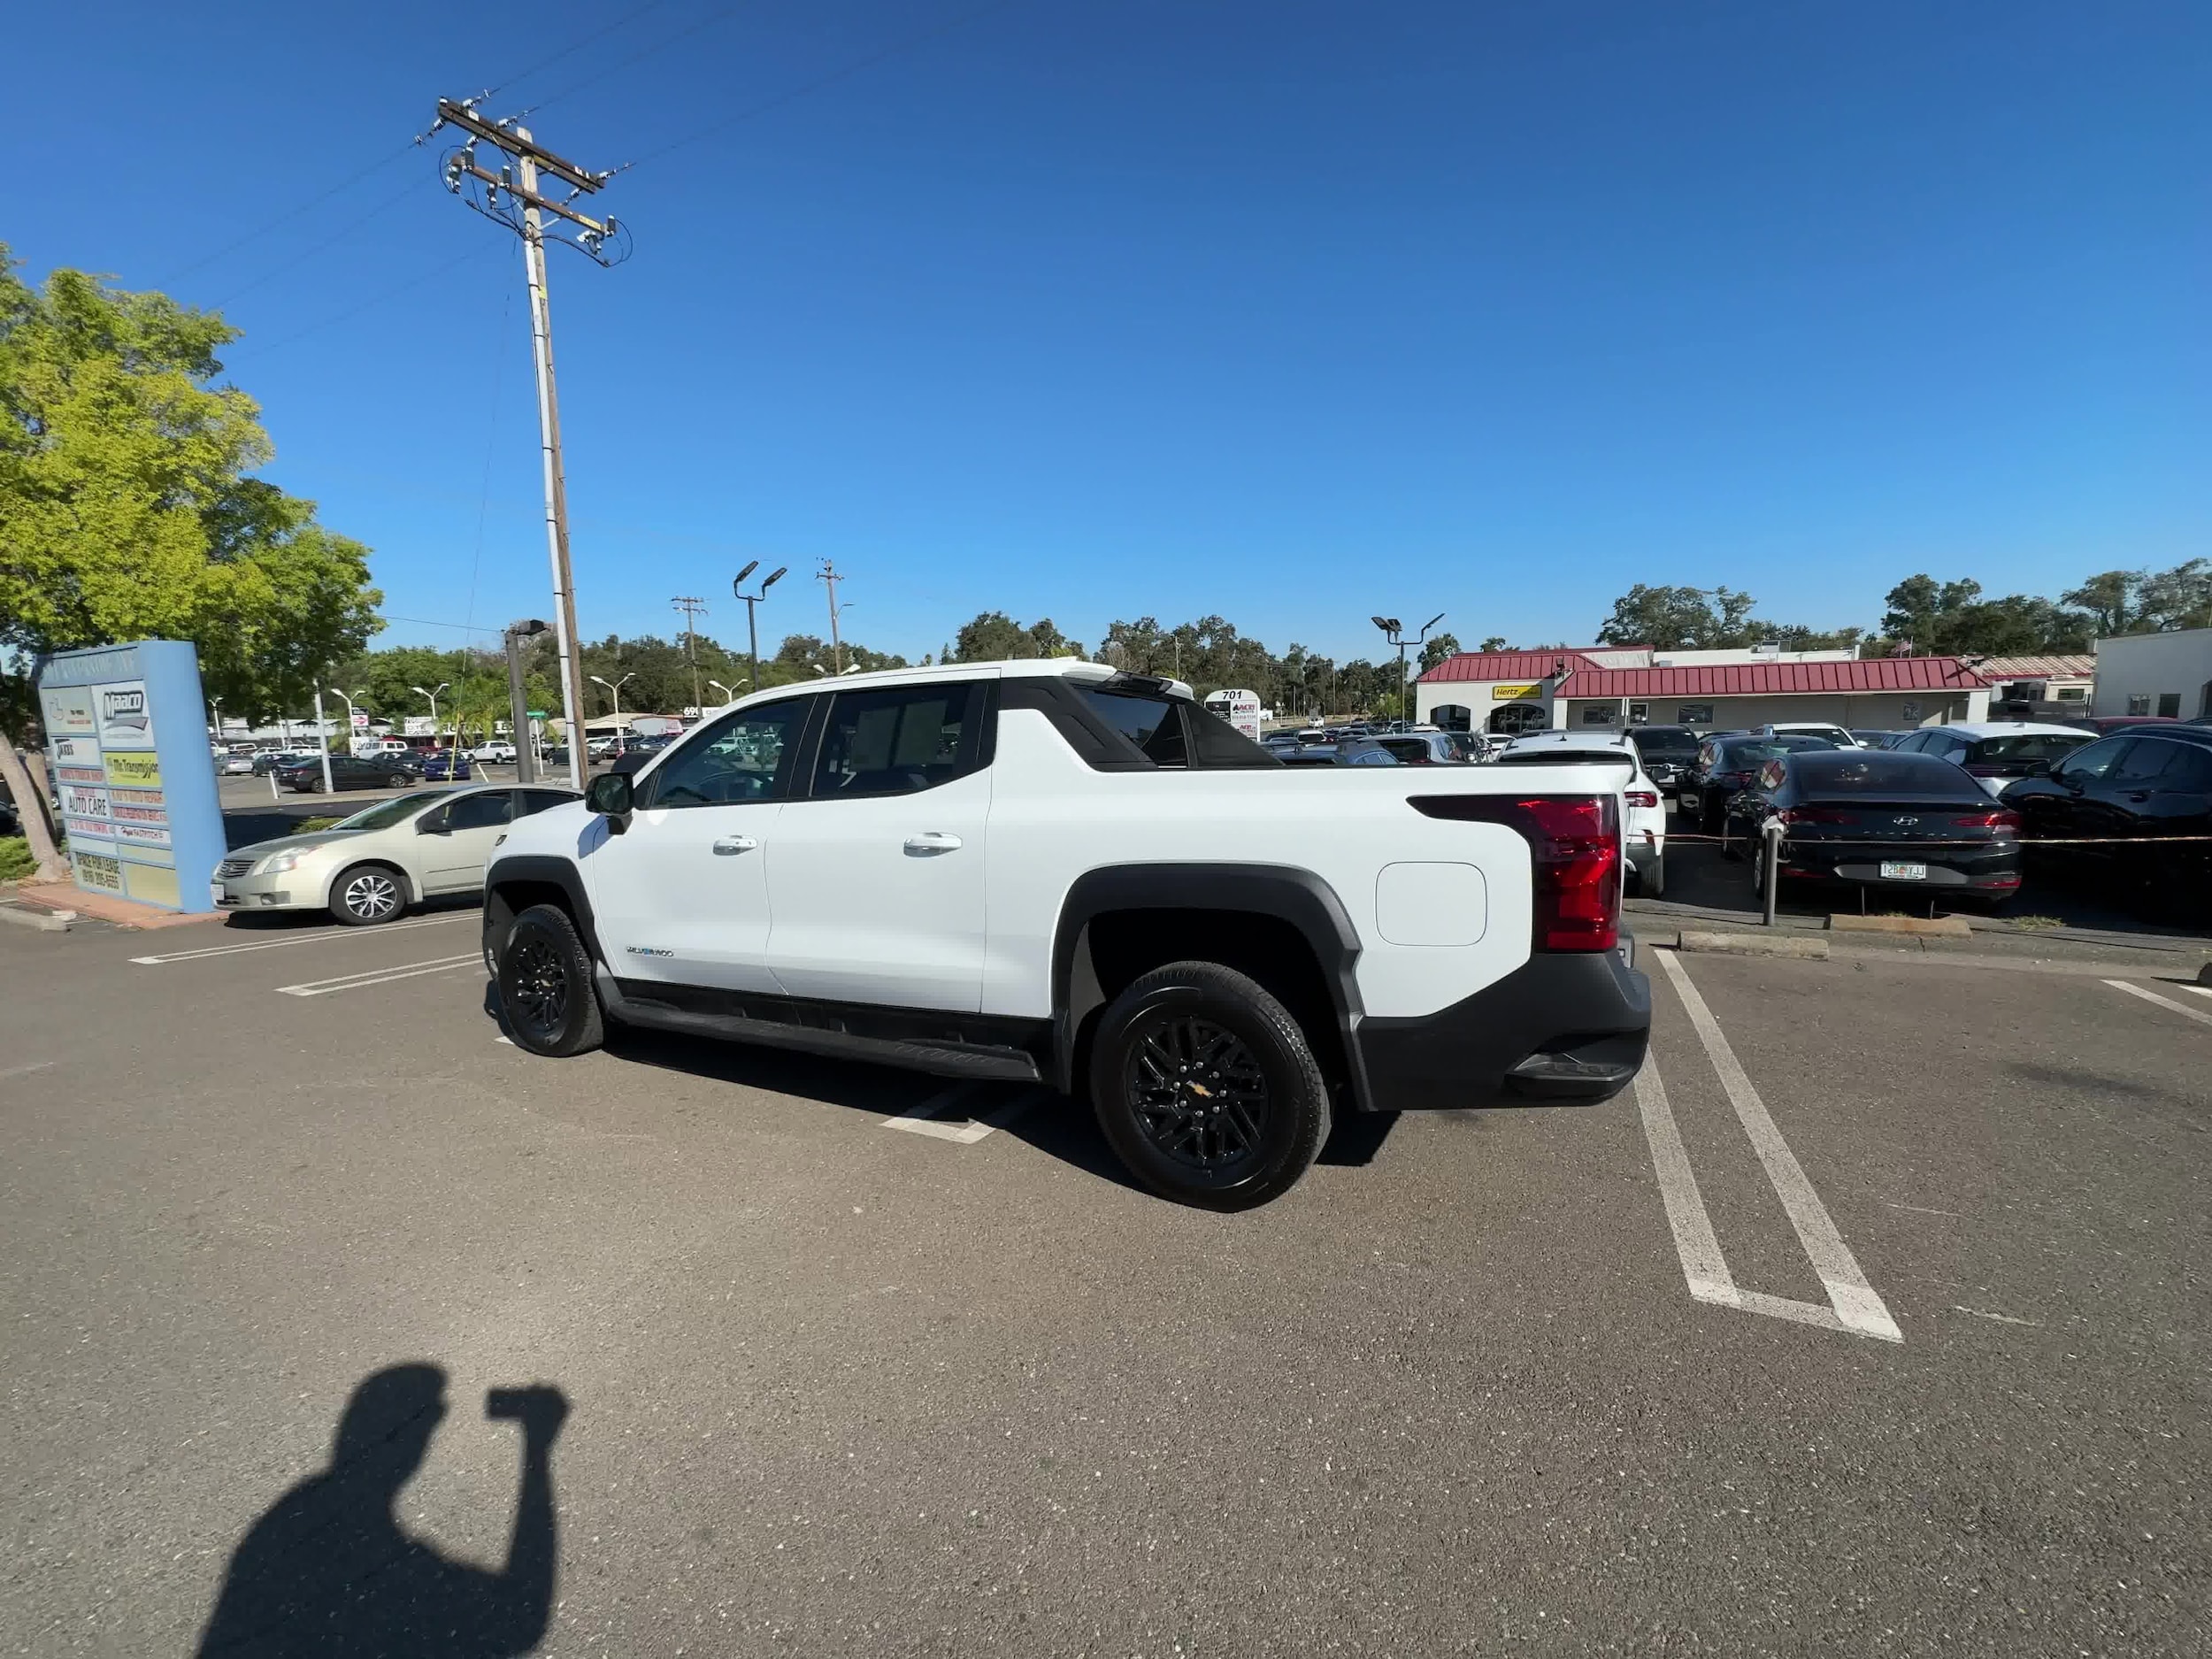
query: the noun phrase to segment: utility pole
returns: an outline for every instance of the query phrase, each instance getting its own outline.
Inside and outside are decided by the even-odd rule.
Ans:
[[[694,709],[703,709],[699,675],[695,655],[695,621],[698,615],[705,612],[708,608],[704,601],[695,596],[679,596],[672,600],[672,607],[685,615],[687,623],[686,632],[687,653],[694,682]]]
[[[833,671],[841,675],[843,671],[840,627],[840,605],[837,598],[836,584],[842,580],[834,571],[833,561],[825,559],[818,578],[825,582],[828,596],[829,619],[833,641]]]
[[[450,125],[469,135],[444,161],[446,186],[475,209],[518,231],[523,244],[539,407],[548,542],[555,603],[554,619],[572,785],[581,789],[585,777],[580,714],[585,703],[578,639],[545,260],[546,214],[577,227],[574,236],[559,236],[603,265],[615,263],[627,251],[617,220],[591,219],[568,205],[580,196],[596,192],[612,174],[588,172],[535,144],[530,133],[512,119],[493,123],[475,113],[473,100],[441,99],[431,134]],[[556,201],[539,191],[541,170],[571,189],[566,200]],[[479,142],[491,145],[503,158],[498,173],[488,172],[475,158]],[[617,243],[612,255],[604,247],[611,238]]]
[[[743,591],[744,581],[757,567],[759,561],[753,560],[739,572],[732,584],[733,595],[747,605],[750,664],[749,692],[759,691],[757,619],[757,605],[765,600],[767,590],[787,572],[788,567],[780,567],[762,580],[759,593],[749,595]]]

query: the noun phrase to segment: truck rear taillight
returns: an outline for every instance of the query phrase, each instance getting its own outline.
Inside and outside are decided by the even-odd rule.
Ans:
[[[1429,817],[1499,823],[1517,831],[1528,843],[1532,853],[1533,948],[1547,951],[1609,951],[1618,944],[1622,859],[1618,807],[1615,796],[1525,796],[1458,795],[1409,797],[1409,804]]]

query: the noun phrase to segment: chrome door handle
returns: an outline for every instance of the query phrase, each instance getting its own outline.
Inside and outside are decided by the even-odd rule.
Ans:
[[[720,837],[712,842],[712,851],[718,856],[730,856],[757,849],[759,844],[757,839],[747,835]]]
[[[903,843],[904,849],[909,855],[926,856],[957,849],[963,846],[962,839],[956,835],[941,832],[925,832],[909,837]]]

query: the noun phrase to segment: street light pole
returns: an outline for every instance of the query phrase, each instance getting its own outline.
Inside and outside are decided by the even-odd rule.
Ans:
[[[755,560],[749,563],[734,578],[732,585],[733,595],[747,605],[750,668],[749,690],[755,692],[759,691],[757,641],[756,606],[764,600],[768,588],[787,573],[787,567],[780,567],[761,581],[759,593],[747,595],[742,590],[744,580],[757,568],[759,561]]]
[[[734,695],[729,687],[716,680],[710,678],[705,682],[718,690],[723,696],[726,703],[735,701]]]
[[[543,620],[534,618],[514,622],[504,632],[504,646],[508,672],[511,730],[517,758],[518,783],[527,784],[538,782],[538,771],[530,728],[521,656],[522,641],[547,632],[549,626]]]
[[[330,767],[326,729],[321,698],[321,689],[319,684],[313,693],[313,710],[316,726],[316,739],[325,795],[334,793]]]
[[[1398,720],[1401,726],[1406,725],[1405,691],[1406,687],[1406,652],[1408,642],[1400,619],[1377,615],[1370,618],[1383,633],[1387,641],[1397,649],[1399,658],[1399,671],[1397,699]],[[1417,646],[1425,642],[1427,635],[1446,613],[1438,613],[1423,625],[1413,642]]]
[[[355,699],[362,694],[358,688],[351,695],[341,688],[332,687],[332,692],[344,701],[348,709],[349,753],[353,752],[354,739],[352,733],[357,728],[357,724],[355,720]]]
[[[616,741],[619,748],[623,733],[620,721],[619,695],[620,687],[635,675],[634,671],[622,676],[619,681],[611,682],[595,674],[589,676],[591,680],[610,690],[613,703],[613,717],[616,727]]]

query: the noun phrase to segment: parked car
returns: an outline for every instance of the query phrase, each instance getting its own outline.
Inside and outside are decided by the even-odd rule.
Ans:
[[[1833,723],[1808,721],[1770,723],[1751,729],[1750,735],[1767,737],[1794,736],[1814,736],[1824,739],[1836,748],[1846,749],[1862,747],[1850,731]]]
[[[1863,747],[1872,749],[1890,749],[1898,747],[1904,739],[1912,734],[1909,731],[1900,730],[1850,728],[1850,734]]]
[[[1680,778],[1677,795],[1679,810],[1704,834],[1720,833],[1730,826],[1726,810],[1728,801],[1753,782],[1761,764],[1783,754],[1806,750],[1833,750],[1838,747],[1824,737],[1805,734],[1780,737],[1732,734],[1708,738],[1700,747],[1696,758]]]
[[[1655,898],[1663,895],[1665,880],[1666,810],[1663,794],[1643,766],[1639,749],[1628,734],[1603,732],[1549,731],[1527,734],[1507,744],[1494,760],[1501,767],[1583,763],[1586,759],[1625,765],[1629,773],[1621,786],[1624,842],[1628,864],[1636,875],[1640,895]]]
[[[2023,778],[2046,774],[2053,764],[2072,751],[2096,741],[2093,734],[2070,726],[2013,721],[1993,723],[1959,723],[1920,730],[1906,735],[1894,747],[1896,752],[1928,753],[1950,761],[1980,780],[1988,794],[1999,796],[2008,785]]]
[[[1684,773],[1694,761],[1701,740],[1700,733],[1687,726],[1646,726],[1631,728],[1626,734],[1636,749],[1647,773],[1663,793],[1671,794]]]
[[[1771,817],[1783,825],[1778,874],[1781,883],[1809,887],[1817,883],[1867,889],[1909,890],[1992,905],[2014,896],[2021,883],[2020,813],[1990,799],[1978,781],[1954,764],[1931,754],[1855,749],[1785,752],[1761,762],[1752,784],[1732,798],[1727,811],[1753,834]],[[1753,856],[1755,889],[1763,886],[1762,858]]]
[[[535,814],[580,799],[573,790],[547,787],[480,786],[400,796],[373,804],[330,828],[256,843],[231,852],[218,867],[210,887],[216,907],[228,910],[327,910],[341,923],[367,926],[394,920],[425,898],[480,887],[487,857],[515,817]]]
[[[1407,764],[1384,745],[1369,739],[1351,738],[1340,743],[1327,763],[1341,766],[1379,766]]]
[[[1281,764],[1169,683],[1064,658],[894,671],[756,694],[710,717],[640,772],[595,777],[585,812],[564,810],[518,823],[488,869],[483,943],[511,1038],[526,1051],[557,1057],[599,1047],[609,1020],[896,1064],[943,1075],[1025,1079],[1087,1094],[1107,1139],[1138,1180],[1171,1199],[1222,1210],[1263,1203],[1294,1185],[1328,1134],[1333,1111],[1602,1101],[1624,1089],[1642,1062],[1649,1024],[1648,982],[1625,962],[1619,922],[1620,837],[1617,766],[1401,767],[1365,785]]]
[[[251,768],[252,775],[262,776],[292,764],[303,757],[297,751],[282,750],[260,752],[253,757]]]
[[[1463,756],[1446,733],[1435,732],[1379,735],[1350,740],[1339,746],[1339,760],[1343,764],[1354,764],[1344,759],[1345,750],[1383,749],[1402,764],[1463,764]]]
[[[427,781],[468,780],[472,776],[472,762],[467,754],[442,750],[434,752],[424,757],[421,762],[421,776]]]
[[[225,755],[220,763],[220,772],[224,775],[251,775],[255,770],[255,757],[250,752],[233,751]]]
[[[2166,726],[2179,723],[2175,717],[2147,715],[2091,716],[2072,717],[2062,723],[2103,736],[2140,726]]]
[[[612,763],[612,770],[633,775],[676,739],[671,735],[654,735],[632,739],[626,749]]]
[[[468,751],[469,757],[472,762],[512,764],[517,759],[517,751],[513,743],[495,739]]]
[[[2057,871],[2111,875],[2165,913],[2183,918],[2212,912],[2212,841],[2149,841],[2149,837],[2212,836],[2212,727],[2172,721],[2159,726],[2136,726],[2077,748],[2053,765],[2047,776],[2024,778],[2005,787],[2002,803],[2019,814],[2031,851]],[[2084,844],[2038,848],[2036,842],[2062,840]]]
[[[407,787],[419,780],[416,769],[397,757],[387,756],[357,756],[332,754],[328,758],[330,787],[338,790],[360,787]],[[320,792],[324,787],[323,758],[310,754],[277,769],[276,778],[280,786],[303,793]]]

